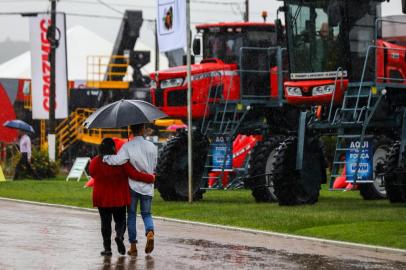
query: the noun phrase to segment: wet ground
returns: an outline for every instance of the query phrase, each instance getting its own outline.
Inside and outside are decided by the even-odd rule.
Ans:
[[[360,248],[346,247],[312,241],[234,231],[197,225],[191,225],[155,219],[156,231],[156,248],[150,256],[143,252],[145,241],[142,224],[137,222],[140,234],[139,257],[119,256],[113,244],[113,257],[105,258],[99,255],[102,246],[98,213],[93,212],[34,205],[0,200],[0,269],[163,269],[167,270],[172,269],[406,269],[406,253],[377,252]]]

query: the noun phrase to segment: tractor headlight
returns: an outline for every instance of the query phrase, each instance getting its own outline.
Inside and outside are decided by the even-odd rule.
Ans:
[[[160,86],[160,88],[164,89],[167,88],[178,87],[182,85],[183,83],[183,78],[175,78],[173,79],[169,79],[161,81]]]
[[[312,95],[315,96],[328,94],[332,94],[335,88],[335,85],[326,85],[322,86],[318,86],[313,88],[312,91]]]
[[[290,86],[286,87],[287,93],[290,96],[302,96],[302,93],[301,88],[297,87],[288,87]]]

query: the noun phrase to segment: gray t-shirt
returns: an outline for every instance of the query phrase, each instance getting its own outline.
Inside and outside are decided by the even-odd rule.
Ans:
[[[155,173],[157,163],[158,151],[156,146],[151,142],[147,140],[141,136],[136,136],[131,140],[123,145],[119,151],[116,155],[111,155],[103,157],[103,161],[110,165],[121,165],[125,163],[129,160],[132,165],[139,171],[151,174]],[[145,183],[137,180],[138,179],[129,179],[129,184],[131,189],[141,194],[145,195],[154,196],[154,184]]]

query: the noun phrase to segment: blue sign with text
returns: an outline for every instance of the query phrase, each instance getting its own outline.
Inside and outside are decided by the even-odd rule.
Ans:
[[[362,145],[359,140],[352,140],[348,142],[348,149],[346,152],[346,178],[347,182],[352,183],[356,182],[359,183],[365,182],[369,182],[373,181],[373,156],[372,149],[373,149],[371,141],[365,140]]]
[[[223,136],[215,136],[214,141],[211,146],[213,155],[212,159],[213,171],[222,171],[224,166],[224,171],[228,171],[232,170],[232,145],[231,143],[227,143],[227,137]]]

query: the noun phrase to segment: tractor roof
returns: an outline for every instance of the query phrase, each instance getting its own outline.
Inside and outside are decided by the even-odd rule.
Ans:
[[[273,23],[253,22],[218,22],[220,23],[201,24],[196,26],[197,29],[206,29],[214,27],[224,27],[222,28],[231,27],[239,27],[243,28],[248,27],[274,27],[274,25]]]

